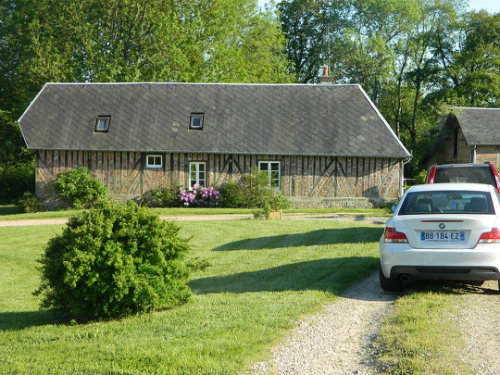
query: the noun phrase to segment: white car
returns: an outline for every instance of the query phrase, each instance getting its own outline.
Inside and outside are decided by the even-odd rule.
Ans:
[[[380,255],[380,285],[385,290],[394,291],[402,289],[411,279],[462,280],[480,282],[487,280],[500,280],[500,205],[498,192],[493,186],[485,184],[459,183],[442,183],[413,186],[405,193],[388,222],[379,243]]]

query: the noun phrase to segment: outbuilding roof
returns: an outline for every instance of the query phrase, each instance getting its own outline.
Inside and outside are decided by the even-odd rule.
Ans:
[[[457,107],[455,110],[456,117],[461,128],[467,143],[470,145],[500,145],[500,109],[496,108],[484,108],[462,107]]]
[[[406,158],[410,155],[360,85],[248,84],[142,83],[47,83],[42,89],[18,121],[29,149],[162,152],[260,154],[291,155],[352,156]],[[96,119],[100,116],[110,116],[108,132],[96,132]],[[190,128],[191,114],[203,114],[203,130]]]

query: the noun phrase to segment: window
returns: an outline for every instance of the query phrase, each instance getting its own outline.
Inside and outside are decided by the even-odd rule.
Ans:
[[[462,191],[432,191],[408,193],[399,211],[398,215],[443,214],[483,214],[494,215],[495,213],[490,193],[478,191]]]
[[[273,188],[280,189],[280,162],[276,161],[263,161],[259,162],[259,170],[267,173],[268,177],[268,185]]]
[[[206,166],[205,162],[190,162],[189,164],[190,180],[189,186],[193,188],[193,185],[197,184],[201,186],[206,186]]]
[[[146,158],[146,168],[148,168],[157,169],[162,168],[163,160],[163,159],[162,155],[147,155]]]
[[[204,115],[203,113],[192,113],[190,119],[190,129],[196,129],[201,130],[203,129],[203,125]]]
[[[96,120],[95,131],[96,132],[108,132],[110,121],[110,117],[112,116],[98,116]]]

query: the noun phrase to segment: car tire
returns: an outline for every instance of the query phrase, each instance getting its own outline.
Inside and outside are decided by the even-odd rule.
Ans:
[[[388,278],[387,279],[383,273],[381,266],[379,264],[379,275],[380,285],[383,290],[388,291],[399,291],[403,289],[402,281],[398,278],[394,278],[392,277]]]

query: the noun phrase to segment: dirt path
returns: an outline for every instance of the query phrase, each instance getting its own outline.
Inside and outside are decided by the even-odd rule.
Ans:
[[[268,373],[279,374],[323,375],[330,374],[345,375],[349,374],[374,375],[372,359],[373,355],[371,345],[385,316],[390,309],[397,295],[381,291],[379,286],[377,273],[357,284],[349,289],[333,302],[325,306],[321,313],[306,318],[294,329],[284,343],[273,349],[273,359],[268,362],[257,363],[250,372],[254,374],[264,374]]]
[[[344,214],[307,215],[285,215],[283,219],[298,220],[329,220],[350,221],[367,223],[372,224],[383,224],[387,221],[388,217],[373,217],[360,215]],[[168,216],[160,216],[163,220],[186,221],[215,220],[239,220],[252,219],[254,214],[217,214],[215,215],[202,215]],[[0,227],[13,226],[53,225],[58,224],[65,224],[69,218],[53,218],[51,219],[38,219],[16,220],[0,220]]]
[[[350,374],[367,375],[375,375],[374,351],[372,343],[398,295],[384,292],[379,288],[378,275],[374,274],[351,288],[330,304],[327,304],[319,314],[307,317],[294,328],[286,340],[275,348],[270,361],[256,363],[250,371],[251,374],[308,375],[346,375]],[[470,287],[465,293],[455,296],[461,307],[456,323],[461,331],[466,343],[464,350],[460,355],[474,370],[474,374],[489,375],[500,375],[500,297],[496,293],[496,281],[489,281],[479,288]]]

